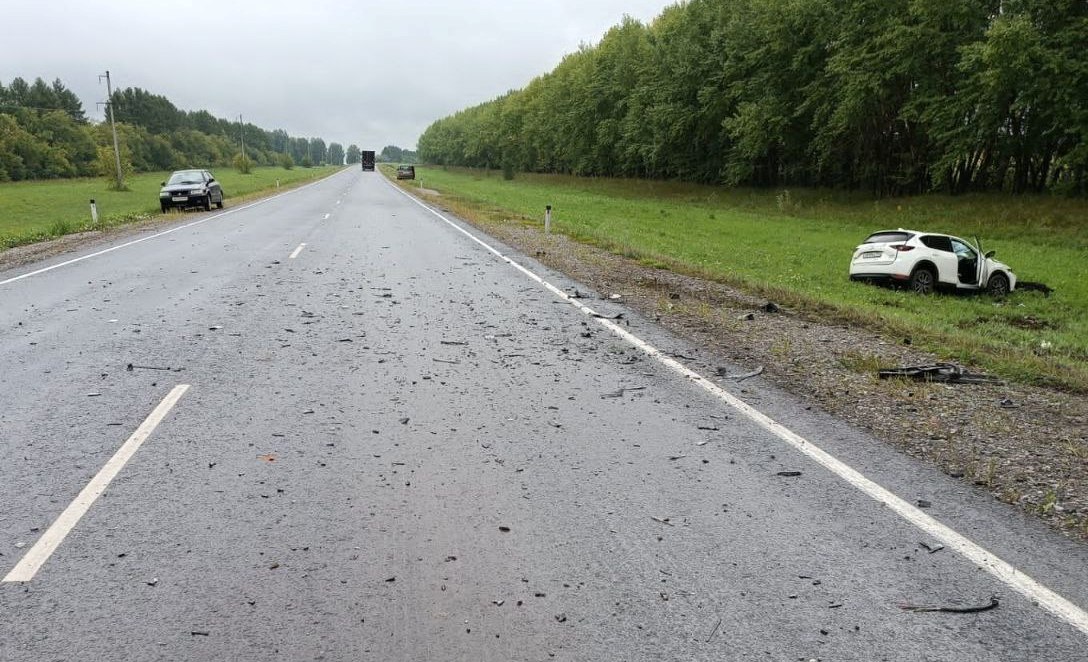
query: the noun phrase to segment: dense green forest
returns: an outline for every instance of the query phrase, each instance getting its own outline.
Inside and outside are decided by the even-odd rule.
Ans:
[[[112,100],[123,161],[129,170],[156,171],[193,167],[231,166],[241,155],[241,141],[244,135],[246,158],[256,164],[292,166],[342,163],[355,146],[345,149],[337,143],[326,144],[323,139],[294,137],[281,129],[269,131],[252,124],[218,118],[205,111],[182,111],[167,99],[136,87],[115,91]],[[108,123],[89,123],[79,99],[59,79],[48,85],[40,77],[31,84],[17,77],[7,87],[0,83],[0,181],[90,176],[113,172],[113,145]]]
[[[377,156],[377,160],[381,162],[394,163],[417,163],[417,153],[394,145],[386,145]]]
[[[1088,1],[1072,0],[690,0],[670,7],[648,26],[627,17],[595,46],[584,46],[524,88],[432,123],[419,140],[420,158],[429,163],[525,171],[674,179],[753,186],[818,186],[868,190],[880,195],[970,191],[1039,192],[1050,190],[1085,195],[1088,155]]]

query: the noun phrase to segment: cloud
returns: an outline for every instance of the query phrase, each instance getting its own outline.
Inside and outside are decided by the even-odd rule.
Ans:
[[[0,80],[6,84],[15,76],[59,78],[79,95],[89,116],[102,116],[94,104],[107,96],[96,77],[109,68],[116,87],[139,87],[164,96],[185,110],[205,109],[220,117],[238,117],[268,129],[282,128],[292,134],[379,149],[388,143],[410,148],[431,121],[520,87],[549,70],[582,43],[594,43],[626,14],[647,22],[672,3],[661,0],[562,0],[547,3],[513,0],[424,2],[313,0],[306,2],[238,0],[216,3],[175,0],[168,2],[121,0],[91,3],[62,0],[46,3],[17,0],[5,9],[5,38],[0,47]]]

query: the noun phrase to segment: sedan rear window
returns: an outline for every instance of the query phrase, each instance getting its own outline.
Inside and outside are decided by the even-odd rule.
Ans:
[[[878,232],[871,235],[864,240],[863,244],[888,243],[897,243],[904,242],[911,238],[911,233],[894,231],[892,232]]]

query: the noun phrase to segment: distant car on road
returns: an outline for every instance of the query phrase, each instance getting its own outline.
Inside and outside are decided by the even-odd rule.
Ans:
[[[396,172],[396,178],[399,180],[406,179],[415,180],[415,170],[413,165],[399,165]]]
[[[878,281],[904,284],[918,294],[929,294],[938,289],[973,291],[985,291],[994,296],[1001,297],[1016,289],[1017,278],[1009,266],[993,259],[994,251],[984,253],[977,237],[974,243],[955,236],[900,229],[872,233],[855,249],[850,265],[851,280]]]
[[[159,196],[161,209],[164,213],[173,207],[185,208],[192,207],[201,207],[206,211],[211,209],[212,203],[221,209],[224,205],[224,196],[221,186],[211,173],[206,170],[192,169],[173,172],[168,180],[162,183]]]

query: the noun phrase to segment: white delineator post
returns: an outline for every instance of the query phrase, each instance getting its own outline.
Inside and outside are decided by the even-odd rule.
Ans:
[[[93,226],[98,224],[98,214],[95,199],[90,199],[90,207],[92,222]]]
[[[551,212],[552,208],[551,205],[546,205],[545,218],[545,233],[548,234],[550,233],[551,217]]]

